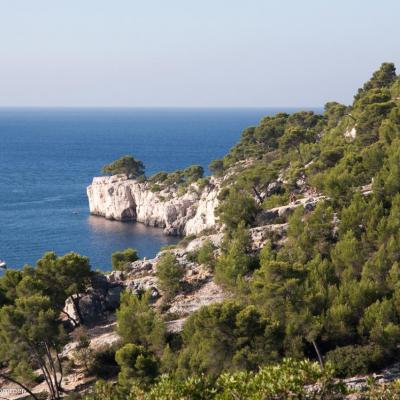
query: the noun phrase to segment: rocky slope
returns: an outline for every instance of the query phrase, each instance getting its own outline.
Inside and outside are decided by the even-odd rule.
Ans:
[[[108,219],[142,222],[146,225],[164,228],[165,234],[178,235],[188,235],[197,234],[205,229],[214,227],[216,223],[214,211],[218,203],[217,197],[219,189],[219,181],[211,177],[209,184],[200,189],[196,184],[192,184],[184,194],[180,194],[177,187],[172,187],[159,191],[152,191],[149,183],[128,179],[123,176],[112,176],[110,177],[95,177],[92,183],[87,189],[90,210],[91,214],[102,216]]]

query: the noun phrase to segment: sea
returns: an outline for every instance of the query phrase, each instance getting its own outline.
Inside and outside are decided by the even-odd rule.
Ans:
[[[295,112],[297,108],[283,108],[188,109],[106,108],[102,109],[80,108],[0,108],[0,260],[6,260],[8,268],[21,268],[27,264],[33,265],[46,251],[54,251],[60,255],[73,251],[89,257],[93,269],[108,271],[111,267],[111,253],[130,247],[136,248],[141,257],[153,257],[160,247],[176,243],[180,238],[164,235],[161,229],[147,227],[139,223],[125,223],[107,220],[89,214],[86,189],[94,176],[99,176],[102,166],[124,155],[130,154],[144,162],[148,176],[160,171],[172,171],[194,164],[202,165],[208,173],[207,166],[213,159],[220,158],[237,142],[243,129],[257,124],[262,117],[280,112]]]

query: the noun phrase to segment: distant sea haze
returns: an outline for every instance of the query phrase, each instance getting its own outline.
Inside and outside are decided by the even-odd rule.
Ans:
[[[239,138],[242,131],[245,127],[257,124],[262,117],[280,112],[293,112],[298,110],[293,108],[193,109],[0,109],[0,259],[4,259],[10,268],[21,268],[25,263],[33,264],[47,251],[55,251],[59,254],[74,251],[90,257],[93,269],[109,270],[111,253],[129,247],[137,248],[140,256],[153,257],[161,246],[176,243],[178,238],[164,236],[161,229],[145,227],[141,224],[110,221],[89,215],[86,194],[86,189],[93,177],[99,175],[102,166],[125,154],[131,154],[145,163],[147,176],[159,171],[172,171],[193,164],[200,164],[206,169],[211,160],[223,157]]]

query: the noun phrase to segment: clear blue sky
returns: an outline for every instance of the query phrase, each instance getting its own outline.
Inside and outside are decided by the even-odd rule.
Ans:
[[[355,91],[383,61],[394,61],[400,67],[400,0],[394,0],[100,0],[0,0],[0,106],[276,106],[319,106],[330,100],[350,102]]]

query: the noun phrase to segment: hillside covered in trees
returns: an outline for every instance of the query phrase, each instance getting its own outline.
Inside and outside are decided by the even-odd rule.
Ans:
[[[21,271],[7,271],[0,281],[0,357],[3,368],[0,377],[14,381],[28,389],[43,381],[52,399],[61,398],[95,400],[197,399],[202,400],[344,398],[346,389],[339,378],[370,373],[389,366],[398,360],[400,340],[400,79],[393,64],[384,63],[355,95],[351,106],[328,102],[321,116],[312,112],[280,113],[263,119],[258,126],[245,129],[240,140],[223,159],[211,162],[210,169],[220,183],[218,214],[219,224],[212,230],[183,240],[184,258],[202,267],[225,294],[224,300],[202,307],[186,316],[182,328],[174,331],[166,329],[166,322],[175,319],[169,311],[173,302],[186,288],[185,271],[178,248],[164,249],[157,261],[155,276],[162,297],[156,301],[151,291],[123,291],[116,314],[117,342],[97,352],[91,351],[84,329],[86,323],[79,301],[82,294],[91,290],[100,273],[91,271],[87,258],[72,254],[61,257],[51,253],[44,256],[35,267],[26,267]],[[160,175],[147,179],[154,188],[177,180],[186,191],[192,183],[201,180],[201,187],[211,185],[200,170]],[[63,389],[62,372],[78,367],[99,382],[80,394]],[[400,384],[394,382],[383,387],[371,384],[359,398],[391,399],[400,397]],[[137,254],[132,250],[113,255],[116,273],[127,273],[137,261]],[[75,350],[75,367],[61,353],[72,337],[78,344]],[[77,314],[69,315],[64,305],[70,298]],[[189,250],[190,242],[200,239],[202,245]],[[255,244],[254,235],[261,230],[264,237]],[[210,239],[218,234],[222,237],[219,245]]]

